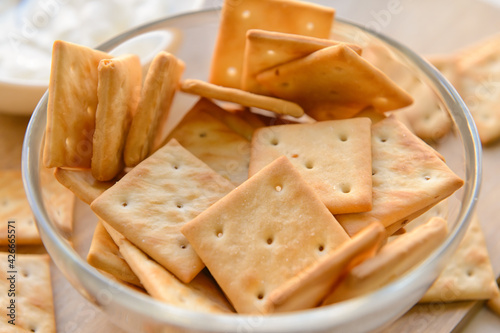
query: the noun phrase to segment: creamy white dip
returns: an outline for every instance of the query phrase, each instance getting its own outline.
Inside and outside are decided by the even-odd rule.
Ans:
[[[94,47],[116,35],[135,26],[167,16],[201,7],[203,0],[62,0],[0,0],[0,80],[15,79],[47,82],[49,77],[52,46],[53,42],[58,39],[76,43],[87,46]]]

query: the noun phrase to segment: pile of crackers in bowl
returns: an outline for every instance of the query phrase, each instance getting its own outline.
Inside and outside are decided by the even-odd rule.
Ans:
[[[329,39],[335,14],[334,9],[298,1],[246,0],[235,6],[226,0],[207,81],[182,77],[188,62],[168,52],[159,52],[144,73],[137,55],[116,56],[59,40],[54,44],[43,155],[44,167],[54,169],[55,178],[89,206],[99,219],[87,259],[90,264],[109,275],[164,302],[197,311],[216,313],[266,314],[302,310],[337,303],[376,290],[403,275],[429,256],[447,238],[446,199],[462,187],[465,182],[447,165],[442,155],[409,129],[396,115],[419,102],[366,56],[362,46]],[[196,102],[165,136],[172,104],[178,94],[199,96]],[[499,293],[487,261],[482,275],[490,282],[487,299]],[[482,246],[480,234],[467,249]],[[442,215],[430,213],[440,206]],[[430,293],[426,301],[437,300]]]

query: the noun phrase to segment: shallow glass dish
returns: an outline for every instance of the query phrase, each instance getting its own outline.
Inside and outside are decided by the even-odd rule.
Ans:
[[[445,242],[424,261],[411,271],[385,287],[374,292],[354,299],[329,306],[304,311],[275,315],[259,316],[237,315],[215,315],[195,312],[168,305],[115,282],[100,273],[86,262],[86,253],[96,219],[88,207],[80,202],[77,225],[88,219],[77,228],[79,234],[67,235],[60,231],[51,219],[48,210],[51,203],[45,200],[40,174],[41,162],[40,157],[46,122],[47,93],[43,97],[34,112],[27,130],[24,144],[22,166],[26,192],[35,216],[44,245],[55,263],[75,288],[91,302],[108,314],[111,320],[124,329],[131,332],[177,331],[224,332],[365,332],[383,327],[402,315],[418,301],[436,277],[462,238],[467,227],[478,195],[481,172],[481,148],[476,130],[468,110],[453,87],[430,65],[407,48],[383,36],[368,31],[362,27],[337,18],[332,33],[332,38],[358,43],[367,50],[379,50],[370,56],[379,58],[392,73],[406,71],[432,90],[441,108],[450,114],[453,131],[433,146],[445,157],[450,168],[465,180],[465,185],[449,199],[449,234]],[[219,11],[209,10],[164,19],[127,32],[100,46],[99,49],[116,54],[139,50],[145,67],[150,57],[149,51],[156,52],[159,47],[173,52],[187,64],[184,78],[197,78],[206,80],[219,21]],[[192,101],[191,97],[179,93],[172,110],[173,122],[178,119]]]

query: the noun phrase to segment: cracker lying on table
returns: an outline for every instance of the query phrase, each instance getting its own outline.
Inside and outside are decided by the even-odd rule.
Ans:
[[[350,238],[327,209],[313,190],[304,180],[292,164],[283,156],[270,164],[181,228],[182,232],[206,265],[238,313],[265,313],[268,307],[270,294],[298,273],[333,251]]]
[[[350,118],[368,106],[373,106],[376,111],[384,112],[393,110],[410,105],[413,101],[411,96],[397,85],[384,74],[345,44],[339,44],[318,50],[305,57],[271,68],[257,75],[257,82],[273,93],[274,96],[295,102],[304,108],[305,112],[317,120],[340,119]]]
[[[95,119],[96,124],[93,139],[93,151],[91,165],[92,174],[96,180],[103,181],[111,180],[124,169],[123,152],[132,117],[136,110],[140,95],[142,84],[142,69],[139,57],[135,55],[127,55],[111,59],[101,60],[98,67],[98,84],[97,88],[98,102]]]
[[[54,309],[52,289],[50,274],[50,260],[48,255],[20,254],[16,254],[15,259],[15,269],[9,268],[8,253],[1,253],[0,258],[0,302],[4,306],[0,323],[0,331],[5,332],[20,331],[46,333],[52,333],[56,332],[56,327],[54,315]],[[15,299],[15,327],[8,322],[14,319],[8,315],[12,312],[7,308],[12,302]],[[11,289],[11,276],[15,274],[15,296],[9,297],[9,289]],[[16,271],[17,273],[10,273],[10,271]]]
[[[488,253],[485,239],[480,224],[478,217],[474,214],[468,229],[464,237],[457,250],[449,260],[440,275],[423,297],[419,302],[446,302],[476,300],[487,300],[498,295],[498,288],[493,270]]]
[[[137,286],[142,287],[141,283],[130,267],[121,255],[117,246],[104,226],[102,221],[99,221],[96,226],[87,257],[87,262],[94,267],[106,272],[121,280]]]
[[[118,179],[111,181],[97,181],[92,175],[90,169],[69,169],[55,168],[54,173],[55,178],[64,186],[76,195],[79,199],[88,204],[89,204],[96,198],[106,190],[116,183]]]
[[[256,130],[252,140],[250,159],[249,176],[253,175],[280,156],[285,155],[299,171],[304,179],[315,191],[329,210],[334,214],[353,213],[369,211],[372,207],[372,199],[371,122],[368,118],[351,118],[353,119],[325,121],[308,124],[298,124],[264,127]]]
[[[24,190],[22,179],[22,175],[20,170],[0,170],[0,219],[2,222],[0,226],[0,245],[9,245],[9,230],[15,230],[15,240],[17,245],[32,244],[41,244],[41,240],[35,222],[33,215]],[[12,223],[8,221],[13,221]]]
[[[163,267],[149,257],[125,238],[121,237],[117,242],[121,253],[137,275],[145,289],[152,297],[178,307],[185,308],[194,311],[213,313],[229,313],[233,312],[230,305],[221,292],[217,293],[213,291],[218,286],[209,284],[209,280],[202,272],[189,284],[183,283]]]
[[[310,37],[302,35],[282,33],[271,31],[255,29],[250,29],[246,35],[246,42],[243,63],[241,89],[254,93],[268,95],[272,93],[268,91],[256,81],[256,77],[260,72],[281,64],[304,57],[316,51],[325,47],[339,44],[339,42],[333,40]],[[361,49],[359,46],[352,44],[348,45],[360,55]]]
[[[352,239],[345,242],[327,256],[323,258],[316,264],[298,274],[282,286],[271,293],[269,306],[270,308],[269,312],[280,312],[301,310],[314,307],[321,303],[324,297],[331,291],[333,286],[353,267],[376,254],[381,245],[386,239],[384,227],[379,223],[373,223],[354,236]]]
[[[176,140],[172,140],[134,168],[109,189],[92,202],[91,207],[96,214],[123,235],[135,245],[145,252],[184,282],[190,282],[205,266],[181,232],[180,228],[233,189],[234,185],[228,180],[218,174],[180,145]]]
[[[343,301],[378,289],[404,274],[417,264],[430,255],[445,239],[447,235],[447,221],[438,217],[434,217],[425,224],[411,231],[400,236],[383,246],[375,256],[366,260],[351,270],[340,283],[334,288],[332,293],[327,297],[323,303],[325,305]]]
[[[95,126],[95,114],[97,106],[97,69],[100,60],[113,58],[109,54],[82,46],[62,41],[55,41],[53,47],[51,72],[49,84],[49,91],[47,111],[47,122],[43,155],[43,162],[46,167],[61,167],[90,168],[91,164],[93,135]]]
[[[178,87],[178,83],[185,67],[184,62],[168,52],[162,51],[156,55],[151,64],[146,75],[143,87],[135,115],[134,115],[126,141],[124,151],[124,161],[127,166],[132,167],[138,164],[152,152],[154,148],[153,146],[156,134],[161,132],[164,125],[168,117],[175,94]]]
[[[489,309],[490,309],[495,313],[500,316],[500,292],[498,292],[495,296],[487,301],[487,305]]]
[[[458,54],[458,61],[459,73],[461,77],[461,94],[473,117],[482,143],[487,144],[494,142],[500,138],[500,89],[498,89],[498,82],[500,79],[500,34],[496,34],[472,46]]]
[[[235,88],[240,88],[245,44],[246,40],[246,32],[250,29],[260,29],[323,38],[329,37],[335,13],[334,9],[300,1],[287,1],[271,0],[267,1],[253,0],[244,0],[236,2],[225,0],[222,6],[220,25],[212,58],[209,81],[215,84]]]
[[[431,147],[417,137],[395,118],[391,116],[377,123],[372,126],[372,141],[373,207],[371,211],[362,213],[336,215],[337,219],[347,231],[349,235],[353,235],[371,222],[377,221],[382,223],[392,234],[407,223],[459,189],[465,183],[445,163],[440,155]]]
[[[201,98],[184,117],[181,121],[172,131],[166,139],[167,142],[174,138],[185,148],[215,171],[236,185],[240,184],[248,178],[248,167],[250,156],[250,142],[227,127],[224,123],[213,116],[225,117],[224,113],[231,115],[206,98]]]
[[[238,89],[230,88],[216,85],[199,80],[191,79],[186,79],[181,84],[180,89],[184,92],[197,95],[208,98],[237,103],[249,107],[254,107],[274,112],[280,114],[290,115],[295,117],[299,117],[303,115],[304,111],[300,106],[295,103],[277,98],[255,94]]]

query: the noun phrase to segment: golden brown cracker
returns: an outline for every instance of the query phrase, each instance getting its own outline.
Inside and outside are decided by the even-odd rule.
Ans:
[[[142,69],[139,57],[135,55],[126,55],[117,58],[101,60],[98,67],[98,84],[97,88],[98,102],[95,118],[95,129],[93,137],[93,151],[91,165],[92,174],[97,181],[109,181],[118,175],[124,168],[123,152],[132,117],[136,110],[140,95],[142,84]]]
[[[109,189],[92,202],[91,207],[96,214],[123,235],[135,245],[145,252],[184,282],[189,282],[204,268],[204,264],[181,233],[180,228],[234,188],[231,182],[218,174],[180,145],[177,140],[173,139],[168,143],[134,168]]]
[[[371,134],[371,121],[367,118],[355,118],[351,119],[326,121],[309,124],[295,124],[264,127],[257,130],[252,140],[252,145],[249,172],[249,176],[253,175],[278,157],[285,155],[299,171],[304,179],[315,191],[329,210],[335,214],[362,212],[371,210],[372,206]]]
[[[97,104],[98,65],[100,60],[113,58],[109,54],[71,43],[62,41],[55,41],[53,47],[47,111],[47,122],[43,155],[43,162],[46,167],[60,167],[91,168],[92,142],[95,126],[95,116]]]
[[[248,29],[259,29],[289,33],[320,38],[329,38],[335,12],[334,9],[300,1],[287,1],[271,0],[267,1],[253,0],[243,0],[237,2],[226,0],[222,6],[220,25],[212,58],[209,82],[219,85],[234,88],[240,88],[246,35]]]
[[[292,164],[283,156],[270,164],[191,221],[185,224],[181,230],[208,268],[238,313],[265,313],[270,294],[298,273],[333,251],[349,238],[309,185],[305,182]]]

